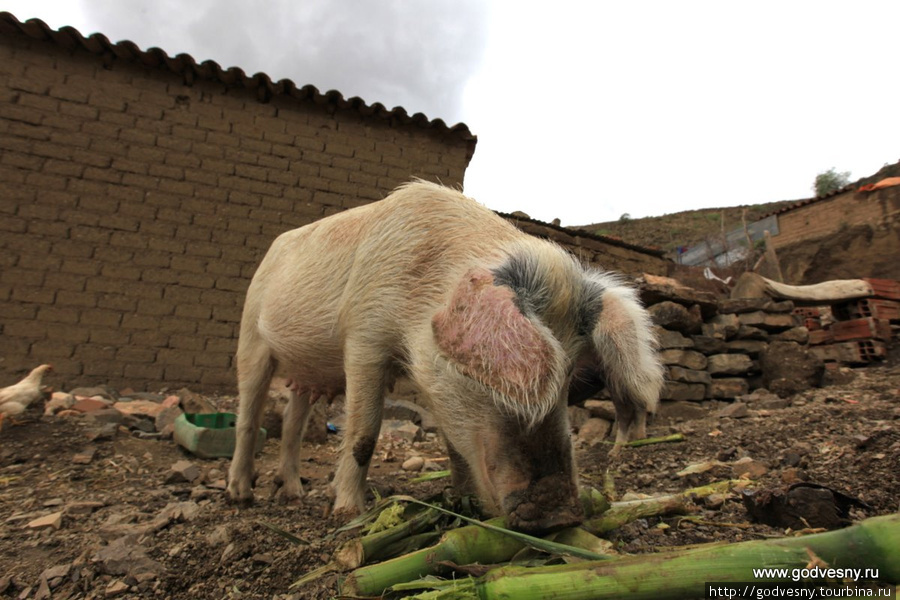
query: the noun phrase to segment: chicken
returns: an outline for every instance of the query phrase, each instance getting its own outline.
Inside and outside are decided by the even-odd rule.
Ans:
[[[35,368],[22,380],[16,384],[0,389],[0,429],[5,418],[21,414],[34,402],[42,396],[41,386],[42,378],[47,371],[52,370],[52,365],[44,364]]]

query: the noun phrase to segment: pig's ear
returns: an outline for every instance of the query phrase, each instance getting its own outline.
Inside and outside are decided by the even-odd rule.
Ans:
[[[465,275],[454,291],[448,304],[435,314],[432,320],[432,330],[439,348],[459,371],[500,394],[499,401],[508,404],[512,410],[533,419],[544,414],[556,403],[564,365],[564,354],[559,344],[546,327],[525,317],[516,306],[514,292],[508,287],[495,285],[493,275],[485,269],[474,269]]]

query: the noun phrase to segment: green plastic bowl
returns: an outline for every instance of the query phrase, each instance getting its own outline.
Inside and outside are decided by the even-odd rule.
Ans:
[[[233,457],[235,447],[236,431],[235,427],[237,416],[232,413],[214,413],[204,414],[184,413],[177,418],[174,425],[174,439],[176,443],[198,457],[207,458]],[[255,452],[261,452],[266,440],[267,432],[265,428],[260,427],[256,442]]]

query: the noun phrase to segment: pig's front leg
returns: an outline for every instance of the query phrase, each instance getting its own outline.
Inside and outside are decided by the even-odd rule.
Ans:
[[[381,361],[372,365],[372,353],[347,352],[345,356],[346,402],[345,406],[347,427],[341,448],[339,461],[333,484],[335,495],[334,513],[341,518],[356,516],[364,507],[364,486],[369,464],[377,441],[381,426],[385,378],[385,367]],[[371,363],[365,364],[367,358]]]
[[[282,502],[292,502],[302,498],[303,492],[300,475],[300,452],[303,436],[305,432],[314,399],[309,391],[300,391],[299,385],[292,385],[289,400],[285,408],[283,416],[279,473],[275,480],[278,487],[277,496]]]

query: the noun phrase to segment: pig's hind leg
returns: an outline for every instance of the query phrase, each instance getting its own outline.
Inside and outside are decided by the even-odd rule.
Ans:
[[[253,501],[254,459],[257,436],[261,422],[270,383],[276,369],[276,362],[265,345],[258,341],[254,343],[245,336],[239,342],[237,357],[238,383],[240,402],[236,428],[235,450],[230,467],[227,491],[227,497],[231,502],[248,505]]]
[[[345,398],[346,421],[347,427],[341,447],[339,460],[333,484],[335,495],[334,513],[342,518],[356,516],[364,507],[365,479],[380,431],[387,370],[384,360],[372,360],[380,355],[376,352],[353,348],[353,343],[348,343],[345,358],[346,389]]]
[[[279,473],[275,481],[278,487],[277,496],[283,502],[294,502],[303,496],[303,490],[300,475],[300,450],[303,438],[315,398],[312,392],[305,390],[299,390],[297,385],[291,387],[289,400],[285,408],[283,416]]]

